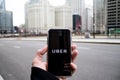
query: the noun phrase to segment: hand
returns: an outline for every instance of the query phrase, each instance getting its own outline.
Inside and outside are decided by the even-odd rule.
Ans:
[[[33,61],[32,64],[33,67],[37,67],[42,69],[46,71],[47,71],[47,63],[42,61],[43,56],[47,51],[47,46],[43,47],[42,49],[38,50],[36,56]],[[76,58],[76,57],[78,53],[78,51],[76,49],[76,45],[72,45],[71,47],[72,51],[72,58],[71,67],[73,71],[74,74],[75,70],[76,72],[77,66],[73,63]],[[60,80],[65,80],[65,78],[60,78]]]

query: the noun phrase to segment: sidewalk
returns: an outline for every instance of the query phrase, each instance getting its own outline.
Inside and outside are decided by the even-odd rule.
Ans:
[[[116,39],[102,38],[104,39],[100,38],[95,38],[97,39],[89,38],[82,38],[79,36],[73,36],[72,39],[73,42],[82,43],[95,43],[108,44],[120,44],[120,39]],[[25,40],[26,42],[26,40],[30,41],[34,40],[35,41],[47,41],[47,37],[18,37],[16,38],[0,38],[0,40]]]

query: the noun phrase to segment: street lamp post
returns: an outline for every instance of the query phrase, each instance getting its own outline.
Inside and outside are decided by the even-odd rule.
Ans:
[[[93,26],[93,37],[95,40],[95,23]]]
[[[117,31],[117,26],[115,26],[115,32],[114,30],[115,34],[115,40],[117,36],[117,34],[116,29]]]

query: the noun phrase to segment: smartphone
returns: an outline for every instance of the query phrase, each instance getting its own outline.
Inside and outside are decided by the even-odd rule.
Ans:
[[[69,29],[50,29],[48,33],[48,52],[47,57],[48,65],[48,69],[47,67],[48,72],[49,72],[57,76],[71,76],[71,69],[70,65],[71,61],[71,33]]]

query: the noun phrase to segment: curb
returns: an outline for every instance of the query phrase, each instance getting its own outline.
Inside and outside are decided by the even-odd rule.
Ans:
[[[0,74],[0,80],[4,80],[2,76]]]
[[[72,38],[72,42],[81,43],[91,43],[104,44],[120,44],[120,39],[84,39],[76,38]],[[27,41],[47,41],[47,38],[5,38],[0,40],[14,40]]]
[[[79,39],[81,40],[74,39],[73,42],[80,43],[91,43],[104,44],[120,44],[120,41],[114,40],[105,40],[101,39],[99,40],[95,39],[97,40],[93,39]]]

